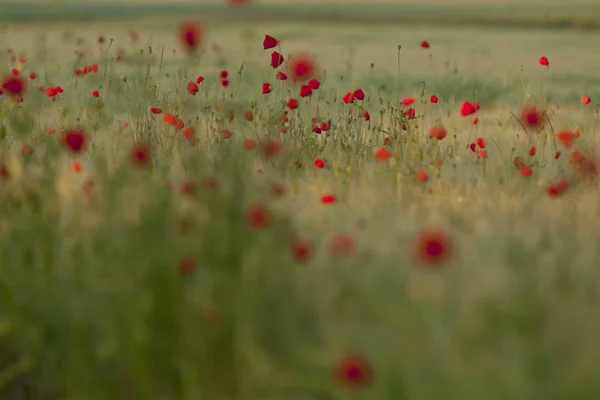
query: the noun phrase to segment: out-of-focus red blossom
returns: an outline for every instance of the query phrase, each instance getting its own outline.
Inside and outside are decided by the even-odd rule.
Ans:
[[[353,92],[347,92],[343,97],[343,102],[346,104],[350,104],[354,102],[355,98],[355,97]]]
[[[420,47],[423,48],[428,49],[430,46],[429,42],[425,40],[424,40],[420,42]]]
[[[8,180],[10,177],[10,173],[7,166],[4,164],[0,164],[0,180]]]
[[[560,157],[561,153],[562,152],[558,151],[556,152],[555,153],[554,158],[557,159]]]
[[[570,148],[573,144],[575,140],[578,136],[576,133],[564,130],[560,131],[557,135],[557,140],[562,146],[566,148]]]
[[[418,181],[423,182],[427,182],[429,178],[429,177],[426,171],[425,170],[421,170],[417,172],[416,177]]]
[[[347,234],[338,234],[331,239],[330,246],[330,250],[333,255],[340,256],[349,256],[354,252],[355,244],[353,237]]]
[[[185,139],[190,139],[193,135],[193,129],[192,127],[188,127],[184,129],[183,128],[182,134]]]
[[[543,66],[549,67],[549,61],[547,57],[545,56],[543,56],[539,58],[538,63]]]
[[[230,80],[228,79],[222,79],[221,81],[221,85],[226,88],[230,86]]]
[[[295,237],[291,240],[290,247],[290,251],[292,256],[295,261],[306,262],[310,257],[312,253],[312,244],[308,241],[299,237]]]
[[[99,92],[98,90],[94,90],[92,93],[92,96],[95,97],[99,97]]]
[[[525,165],[521,158],[521,157],[516,156],[513,161],[513,165],[518,169],[520,169]]]
[[[528,154],[533,157],[534,156],[535,156],[537,149],[535,146],[533,146],[528,150]]]
[[[263,41],[263,47],[265,50],[270,49],[275,47],[279,44],[279,40],[274,37],[269,35],[265,35],[265,37]]]
[[[365,110],[363,116],[366,121],[369,121],[371,117],[370,116],[369,112]]]
[[[437,103],[438,103],[438,97],[435,95],[431,95],[430,98],[430,102],[434,104]]]
[[[129,153],[130,162],[137,167],[144,167],[150,164],[151,160],[151,149],[147,144],[143,143],[139,143],[132,146]]]
[[[266,82],[262,84],[262,92],[263,94],[267,94],[271,93],[272,89],[272,85],[269,83]]]
[[[586,105],[590,104],[591,100],[590,96],[585,95],[581,97],[580,101],[582,105]]]
[[[196,261],[193,257],[189,256],[182,256],[179,260],[177,266],[178,271],[180,275],[184,276],[188,276],[192,274],[196,271],[197,267],[197,265]]]
[[[261,205],[255,205],[248,208],[246,212],[246,220],[249,226],[256,229],[264,229],[268,228],[271,224],[272,220],[271,214],[267,208]]]
[[[482,138],[477,138],[476,141],[477,146],[482,149],[486,148],[485,147],[485,140]]]
[[[164,113],[163,118],[163,122],[170,125],[175,125],[177,121],[177,117],[175,115],[168,113]]]
[[[253,121],[254,117],[252,111],[250,110],[246,110],[244,113],[244,118],[245,120],[250,122]]]
[[[293,98],[292,98],[287,101],[286,106],[290,109],[296,109],[299,105],[299,101]]]
[[[204,77],[202,76],[198,76],[196,80],[197,85],[198,84],[200,84],[204,81]]]
[[[81,152],[85,149],[87,140],[85,130],[78,128],[74,129],[69,129],[64,131],[62,137],[63,143],[66,149],[73,154],[77,154]]]
[[[453,244],[452,242],[446,233],[438,229],[426,229],[419,233],[416,244],[416,258],[419,263],[431,266],[439,266],[449,260],[453,253]]]
[[[478,117],[474,117],[472,121],[473,126],[474,125],[477,125],[479,123],[479,119]]]
[[[598,163],[596,157],[587,156],[575,165],[575,170],[576,176],[578,180],[589,182],[595,181],[598,176]]]
[[[521,175],[527,177],[531,176],[533,172],[531,168],[525,165],[521,167],[519,171]]]
[[[484,159],[488,158],[488,154],[486,150],[481,150],[481,149],[476,152],[479,157]]]
[[[476,143],[470,143],[468,146],[468,147],[472,152],[476,152],[476,147],[477,149]]]
[[[377,160],[380,161],[387,161],[391,156],[391,152],[386,147],[382,147],[378,149],[377,149],[374,154]]]
[[[271,158],[276,156],[280,154],[283,148],[282,144],[280,140],[276,138],[268,138],[262,145],[262,152],[263,156],[267,158]]]
[[[546,193],[551,197],[556,197],[562,195],[568,189],[569,185],[568,181],[566,179],[562,178],[558,180],[549,184],[546,188]]]
[[[321,169],[325,167],[325,163],[323,159],[319,158],[318,158],[314,160],[314,166],[317,168]]]
[[[203,27],[199,22],[195,21],[187,21],[180,24],[179,29],[179,38],[181,43],[186,50],[190,52],[196,52],[200,47],[202,41],[203,31]]]
[[[281,71],[278,71],[276,75],[276,79],[279,80],[283,80],[281,81],[287,80],[287,75]]]
[[[411,107],[409,108],[403,112],[403,116],[408,119],[414,119],[416,116],[416,110],[413,108]]]
[[[310,55],[303,53],[292,56],[288,63],[288,74],[294,82],[305,82],[313,78],[315,74],[316,68],[316,63]]]
[[[444,139],[447,135],[447,131],[444,127],[438,126],[434,126],[430,128],[429,132],[431,137],[440,140]]]
[[[191,82],[188,82],[186,88],[189,94],[193,95],[193,96],[197,94],[199,90],[199,88],[197,84],[193,81],[189,81]]]
[[[37,73],[33,71],[29,73],[29,77],[31,80],[35,80],[37,77]]]
[[[335,203],[336,201],[336,196],[332,194],[325,194],[321,196],[321,203],[325,205],[330,205]]]
[[[229,72],[226,70],[222,70],[219,75],[220,79],[227,79],[229,76]]]
[[[360,89],[357,89],[353,92],[354,98],[361,101],[364,100],[365,95],[363,90],[359,88]]]
[[[319,89],[321,83],[318,79],[314,78],[310,80],[309,80],[307,84],[312,90],[316,90]]]
[[[152,114],[160,114],[162,113],[162,109],[158,107],[151,107],[150,110]]]
[[[343,357],[336,366],[334,372],[334,376],[339,383],[345,387],[355,389],[365,386],[372,380],[373,372],[370,363],[362,356],[355,354],[348,354]]]
[[[401,106],[407,107],[413,104],[415,99],[415,97],[411,96],[410,97],[404,98],[401,103],[403,105]]]
[[[569,161],[569,163],[574,164],[572,163],[577,163],[581,162],[584,158],[584,157],[581,151],[577,150],[574,150],[571,154]]]
[[[527,128],[536,129],[541,129],[544,123],[542,111],[534,106],[527,106],[522,110],[520,119],[522,124]]]
[[[1,80],[0,88],[6,93],[11,96],[16,97],[22,96],[25,92],[27,88],[26,82],[19,76],[7,76]]]
[[[271,53],[271,65],[273,68],[277,68],[284,62],[284,58],[283,55],[278,52],[275,51]]]
[[[257,144],[255,140],[251,139],[245,139],[243,143],[243,147],[247,150],[251,150],[256,148]]]

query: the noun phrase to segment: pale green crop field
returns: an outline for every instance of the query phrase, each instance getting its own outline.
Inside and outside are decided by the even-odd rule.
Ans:
[[[0,63],[8,76],[11,68],[22,68],[21,77],[36,72],[21,103],[3,93],[0,102],[0,192],[0,399],[367,400],[593,399],[600,390],[598,336],[600,201],[594,174],[584,180],[571,152],[580,150],[593,165],[598,147],[599,60],[595,53],[600,34],[592,31],[273,22],[229,23],[207,20],[202,54],[185,55],[176,35],[181,16],[120,21],[10,23],[0,31]],[[301,99],[298,85],[276,79],[269,57],[274,50],[287,55],[307,52],[315,59],[321,88]],[[426,264],[418,241],[428,230],[443,232],[448,258],[435,265]],[[81,155],[69,155],[61,140],[62,130],[84,128],[88,142]],[[526,103],[543,110],[544,127],[538,131],[524,128],[517,118]],[[152,106],[175,115],[193,132],[191,140],[149,111]],[[151,149],[151,163],[140,169],[130,163],[130,149],[141,142]],[[346,357],[358,353],[362,375],[352,381]],[[562,129],[581,133],[569,149],[556,139]],[[559,196],[548,196],[547,186],[566,178],[569,188]],[[459,113],[463,101],[477,101],[482,108],[469,118]],[[401,100],[414,95],[415,120],[404,117]],[[366,99],[347,105],[340,98],[361,87]],[[437,142],[428,133],[432,126],[445,126],[449,136]],[[270,158],[262,155],[269,140],[281,144],[281,152]],[[73,70],[97,62],[99,72],[77,77]],[[279,48],[262,50],[265,33],[279,38]],[[58,85],[65,91],[53,100],[38,88]],[[187,92],[187,84],[201,75],[205,78],[195,96]],[[332,124],[327,132],[313,133],[312,118]],[[512,162],[518,155],[533,173],[524,177]],[[346,254],[334,245],[342,234],[353,242]],[[468,148],[479,139],[485,140],[486,158]],[[217,74],[228,70],[231,87],[222,87]],[[267,218],[257,222],[250,210],[265,210]],[[335,204],[322,204],[322,195],[335,194]],[[301,101],[297,109],[285,108],[290,97]],[[387,148],[390,157],[380,161],[374,154]],[[537,63],[542,55],[551,60],[549,69]],[[244,148],[250,138],[259,145],[254,151]],[[272,93],[260,92],[264,82],[272,83]],[[582,95],[591,96],[591,104],[581,105]],[[418,46],[423,39],[432,44],[428,50]],[[140,35],[136,43],[128,35],[132,30]]]

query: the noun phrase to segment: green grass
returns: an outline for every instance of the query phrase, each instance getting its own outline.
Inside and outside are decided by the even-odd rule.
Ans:
[[[146,21],[10,25],[0,36],[0,47],[28,57],[22,73],[38,72],[22,102],[0,95],[0,163],[10,175],[0,182],[0,399],[212,399],[216,400],[483,399],[593,399],[600,389],[597,377],[600,355],[596,345],[600,325],[597,321],[600,251],[597,244],[600,203],[595,182],[583,181],[569,155],[576,149],[593,159],[598,143],[596,33],[426,27],[410,28],[291,23],[210,25],[202,57],[188,57],[180,51],[172,19]],[[295,110],[288,110],[287,134],[280,133],[286,99],[297,96],[298,87],[276,80],[261,40],[266,32],[280,38],[283,54],[309,49],[318,61],[323,86]],[[421,263],[415,241],[428,229],[440,230],[452,243],[451,258],[435,267]],[[350,389],[332,375],[345,355],[359,353],[372,368],[372,380]],[[525,133],[514,117],[530,101],[546,111],[548,124],[542,131]],[[90,140],[82,155],[68,155],[61,140],[61,129],[83,126]],[[148,110],[154,105],[176,115],[194,131],[195,144]],[[131,163],[129,151],[138,142],[151,146],[151,164],[138,169]],[[459,115],[460,103],[476,99],[481,105],[478,126]],[[248,222],[248,211],[261,206],[271,215],[267,228],[259,229]],[[353,253],[344,256],[332,251],[332,240],[342,234],[354,239]],[[563,128],[582,132],[571,149],[562,148],[555,134]],[[413,95],[418,118],[407,122],[401,115],[399,101]],[[261,157],[261,148],[269,140],[281,140],[282,152],[273,158]],[[548,197],[546,187],[562,177],[570,184],[563,196]],[[341,96],[360,87],[367,93],[364,101],[344,105]],[[333,122],[330,130],[319,135],[311,132],[311,118]],[[467,147],[478,138],[485,138],[488,158],[481,158]],[[517,155],[534,170],[531,177],[522,177],[512,163]],[[202,74],[206,78],[195,97],[186,92],[186,83]],[[448,129],[448,138],[432,141],[428,130],[439,123]],[[65,90],[54,102],[37,88],[57,85]],[[73,69],[98,62],[99,72],[77,77]],[[224,68],[231,73],[231,88],[221,88],[216,74]],[[392,155],[385,163],[372,154],[383,147],[387,137]],[[299,237],[309,250],[303,261],[294,252]],[[336,204],[322,205],[319,198],[328,192],[337,195]],[[131,28],[140,33],[141,41],[132,44],[126,35]],[[0,54],[1,65],[15,67],[5,49]],[[261,95],[261,83],[272,82],[273,93]],[[542,54],[550,59],[549,70],[536,64]],[[593,98],[586,108],[578,101],[584,93]],[[258,149],[245,150],[246,139],[256,140]],[[432,42],[430,51],[417,46],[423,38]],[[326,160],[323,170],[312,165],[316,157]],[[418,171],[428,172],[428,182],[417,181]],[[190,273],[181,273],[181,263],[195,266]],[[243,111],[253,111],[253,122],[243,119]],[[437,105],[428,103],[433,92],[441,99]],[[284,196],[275,195],[274,184],[284,188]],[[22,145],[31,146],[32,154],[22,155]],[[368,110],[372,120],[359,118]],[[234,133],[224,140],[224,129]]]

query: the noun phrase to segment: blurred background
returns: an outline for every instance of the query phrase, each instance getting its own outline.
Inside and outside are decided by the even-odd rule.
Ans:
[[[372,1],[354,0],[249,0],[245,5],[232,10],[226,0],[25,0],[0,0],[0,21],[7,23],[31,20],[94,20],[127,19],[157,15],[202,15],[203,19],[224,20],[238,19],[261,22],[275,20],[282,22],[311,22],[382,24],[436,24],[443,25],[512,27],[560,29],[569,28],[592,30],[600,29],[600,2],[593,0],[483,0],[383,0]]]

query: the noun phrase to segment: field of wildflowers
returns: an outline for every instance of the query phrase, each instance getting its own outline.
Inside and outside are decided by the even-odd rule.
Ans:
[[[600,212],[597,182],[599,59],[594,54],[598,33],[422,27],[329,26],[325,24],[212,24],[199,18],[131,21],[130,22],[10,24],[0,27],[0,356],[0,399],[312,400],[595,399],[600,391],[599,368]]]

